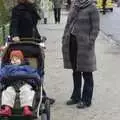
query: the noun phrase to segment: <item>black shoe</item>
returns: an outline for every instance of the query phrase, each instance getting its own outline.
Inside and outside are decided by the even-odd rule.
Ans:
[[[78,103],[78,101],[71,99],[67,101],[66,104],[69,105],[73,105]]]
[[[79,108],[84,109],[82,108],[89,107],[91,106],[91,102],[86,102],[80,101],[77,105],[76,107]]]
[[[85,103],[83,101],[79,101],[79,102],[76,107],[82,109],[86,107]]]
[[[85,102],[86,107],[90,107],[91,106],[91,102]]]

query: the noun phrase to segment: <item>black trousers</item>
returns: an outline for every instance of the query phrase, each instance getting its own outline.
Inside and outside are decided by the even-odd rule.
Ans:
[[[60,23],[61,12],[61,8],[54,8],[54,11],[55,23],[58,23],[56,22]]]
[[[103,0],[102,3],[103,13],[105,13],[106,4],[107,0]]]
[[[88,103],[86,104],[91,104],[91,102],[93,94],[93,88],[94,84],[93,79],[93,73],[91,72],[84,72],[78,71],[76,70],[76,66],[77,50],[77,44],[75,36],[71,35],[70,38],[70,59],[72,64],[73,72],[73,85],[74,83],[73,92],[71,98],[72,99],[76,100],[77,101],[83,100],[81,101]],[[83,92],[82,89],[82,77],[84,79]]]
[[[73,82],[74,86],[73,91],[71,98],[72,99],[76,101],[80,101],[80,100],[88,104],[91,104],[91,102],[93,94],[93,88],[94,84],[93,80],[93,76],[92,72],[85,72],[73,71]],[[83,91],[81,87],[81,85],[82,87],[82,76],[84,80]]]

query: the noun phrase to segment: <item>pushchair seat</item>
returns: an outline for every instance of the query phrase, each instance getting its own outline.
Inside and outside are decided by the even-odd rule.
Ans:
[[[10,52],[13,50],[21,50],[24,54],[24,55],[27,60],[29,65],[37,69],[39,76],[43,78],[42,79],[44,78],[44,53],[43,51],[38,44],[34,43],[26,42],[21,42],[17,43],[12,43],[8,45],[6,49],[2,58],[1,67],[3,67],[8,64],[8,63],[10,59],[9,60]],[[35,93],[35,98],[33,102],[33,111],[35,114],[34,118],[36,115],[37,108],[40,100],[42,99],[42,104],[44,104],[46,106],[45,104],[47,103],[49,105],[48,103],[50,102],[45,98],[47,97],[42,97],[40,96],[42,92],[42,89],[41,89],[43,85],[42,86],[42,81],[41,84],[38,84],[38,88]],[[16,98],[16,102],[15,106],[13,110],[13,116],[20,116],[22,117],[22,112],[21,114],[22,108],[20,108],[19,103],[20,105],[19,97],[19,93],[18,91]],[[26,79],[29,77],[27,76],[7,76],[9,77],[4,79],[11,79],[11,80],[20,78],[21,77],[22,79]],[[39,113],[43,114],[43,111],[40,105],[40,109]],[[33,77],[34,80],[34,76],[29,76],[32,77]],[[23,119],[23,118],[19,118],[22,119]]]

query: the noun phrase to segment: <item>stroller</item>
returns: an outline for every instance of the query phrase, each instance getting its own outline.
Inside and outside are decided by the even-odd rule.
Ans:
[[[37,71],[41,71],[43,72],[38,72],[39,76],[40,74],[40,79],[42,75],[42,77],[40,85],[39,83],[35,92],[35,95],[33,103],[33,116],[28,118],[27,116],[27,118],[23,116],[22,115],[22,108],[20,108],[19,92],[17,92],[15,103],[14,107],[12,112],[13,112],[12,116],[7,118],[3,117],[0,117],[1,120],[3,119],[12,120],[24,120],[28,119],[33,120],[50,120],[50,102],[45,95],[44,97],[43,94],[43,88],[44,70],[44,53],[43,48],[41,48],[39,44],[35,43],[36,42],[20,41],[22,42],[11,43],[9,44],[4,52],[1,62],[1,68],[3,67],[7,64],[9,60],[10,52],[13,50],[20,50],[22,51],[24,55],[26,60],[27,60],[26,64],[32,66],[32,67],[37,69]],[[12,77],[14,76],[8,78],[12,80],[15,79],[17,79],[16,80],[21,77],[21,80],[29,78],[26,76],[18,76]],[[1,89],[0,93],[2,93],[2,86]]]

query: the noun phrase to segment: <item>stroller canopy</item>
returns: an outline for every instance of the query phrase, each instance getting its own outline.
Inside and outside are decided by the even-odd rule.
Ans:
[[[7,64],[9,63],[10,59],[10,54],[12,50],[21,50],[23,52],[24,56],[24,57],[28,59],[31,66],[36,68],[37,69],[44,69],[44,55],[42,49],[39,45],[35,43],[23,42],[16,42],[18,43],[13,43],[9,44],[4,53],[2,59],[1,63],[1,67],[2,67]]]

